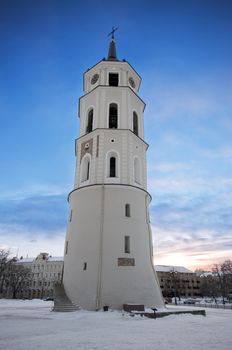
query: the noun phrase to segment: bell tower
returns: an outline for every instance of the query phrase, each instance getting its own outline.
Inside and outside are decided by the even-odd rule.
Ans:
[[[65,242],[63,283],[67,296],[75,303],[86,309],[95,310],[107,305],[112,308],[121,309],[124,303],[136,303],[143,304],[148,307],[164,307],[157,277],[153,267],[152,236],[149,221],[149,215],[148,208],[151,198],[147,190],[146,153],[148,146],[144,139],[144,114],[145,104],[138,94],[141,78],[131,65],[125,60],[118,60],[117,55],[113,29],[107,59],[103,59],[84,73],[84,94],[79,100],[80,134],[76,141],[76,168],[74,189],[69,195],[70,215]]]

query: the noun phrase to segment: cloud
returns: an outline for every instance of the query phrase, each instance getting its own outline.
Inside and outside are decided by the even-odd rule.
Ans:
[[[156,83],[151,86],[144,86],[147,105],[148,116],[157,122],[174,119],[176,120],[180,118],[194,118],[195,120],[211,118],[216,115],[223,121],[225,117],[225,123],[231,125],[231,118],[228,117],[232,106],[231,98],[232,90],[231,84],[225,84],[225,79],[230,81],[228,76],[223,79],[220,75],[216,76],[213,74],[207,78],[201,75],[195,76],[196,77],[191,76],[191,83],[186,80],[186,75],[182,76],[178,71],[178,78],[174,74],[167,76],[156,71],[149,72],[149,79],[143,79],[149,82],[153,78]]]
[[[216,191],[212,194],[207,192],[196,194],[190,193],[182,196],[180,192],[172,193],[164,193],[155,197],[150,208],[151,216],[155,223],[155,224],[166,228],[171,227],[175,227],[185,229],[197,230],[201,228],[218,230],[218,232],[232,230],[232,218],[231,214],[232,210],[232,201],[230,192],[224,191]]]
[[[202,150],[202,155],[209,158],[210,159],[222,159],[229,162],[232,162],[232,144],[230,145],[226,144],[221,147],[215,150],[206,149]]]
[[[54,256],[62,256],[69,208],[67,201],[67,195],[55,187],[39,186],[35,186],[35,190],[31,188],[12,193],[6,192],[0,203],[0,247],[11,250],[12,255],[35,256],[44,251]]]
[[[172,173],[178,171],[192,170],[192,166],[191,162],[186,163],[184,162],[162,162],[156,164],[156,163],[150,166],[148,166],[148,171],[150,172],[154,171],[155,172],[157,171],[165,173]]]
[[[155,264],[178,265],[183,265],[193,269],[200,267],[210,268],[213,264],[222,262],[227,259],[230,259],[232,254],[232,243],[231,234],[228,236],[218,235],[218,233],[213,230],[204,230],[202,229],[194,232],[180,229],[160,229],[162,228],[153,227],[154,241],[154,260]]]
[[[51,235],[58,230],[65,230],[67,219],[68,207],[66,195],[62,194],[46,194],[42,195],[32,195],[28,197],[24,196],[14,199],[16,198],[1,200],[0,204],[0,215],[1,219],[0,223],[1,227],[5,227],[5,234],[7,235],[6,227],[16,227],[18,231],[30,232],[31,237],[36,231],[44,232],[45,235]],[[10,235],[10,228],[9,233]]]
[[[45,185],[47,184],[35,184],[28,186],[24,187],[20,186],[20,188],[15,188],[11,190],[8,188],[2,191],[1,196],[1,202],[5,201],[6,200],[21,200],[35,197],[52,196],[62,195],[66,195],[64,188],[61,188],[53,184]],[[68,187],[67,189],[67,194],[68,192]]]
[[[47,252],[53,256],[61,256],[63,255],[65,236],[65,230],[60,230],[49,232],[50,231],[28,230],[24,227],[15,225],[0,225],[0,248],[6,249],[10,249],[12,256],[25,256],[33,257],[37,256],[41,252]],[[33,239],[30,238],[33,234]]]
[[[183,195],[179,191],[175,192],[165,192],[155,196],[150,209],[150,214],[154,238],[155,254],[155,263],[176,265],[181,264],[189,266],[203,266],[219,262],[231,258],[232,252],[232,204],[231,191],[228,191],[231,185],[227,181],[223,191],[216,191],[213,193],[206,192],[194,193],[193,192]]]
[[[174,176],[171,174],[162,177],[157,175],[149,178],[148,187],[150,192],[155,196],[170,195],[174,194],[183,196],[184,195],[190,196],[190,193],[194,198],[202,196],[206,194],[214,196],[219,193],[225,196],[232,192],[232,177],[226,176],[216,176],[210,175],[210,173],[205,176],[195,176],[193,173],[193,176],[186,176],[185,177],[183,173],[178,176]]]
[[[154,197],[150,207],[150,213],[154,237],[155,257],[155,263],[179,265],[180,264],[188,266],[212,264],[230,257],[232,253],[232,200],[231,193],[232,179],[228,177],[220,178],[173,178],[168,172],[175,169],[185,169],[185,163],[165,163],[160,163],[160,169],[167,172],[167,177],[156,178],[152,181]],[[44,192],[39,194],[20,195],[15,198],[7,198],[1,200],[0,213],[1,220],[0,225],[0,246],[11,248],[15,255],[19,249],[19,254],[35,256],[41,251],[46,251],[53,255],[62,255],[68,214],[68,205],[65,193],[48,193]]]

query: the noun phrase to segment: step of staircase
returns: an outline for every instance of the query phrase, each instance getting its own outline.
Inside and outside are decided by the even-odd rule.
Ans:
[[[72,312],[80,310],[80,308],[79,307],[74,305],[65,306],[61,305],[63,306],[56,306],[55,308],[55,305],[52,311],[59,312]]]
[[[80,307],[72,302],[67,296],[65,292],[63,284],[55,284],[54,289],[54,306],[52,311],[59,312],[72,312],[80,310]]]

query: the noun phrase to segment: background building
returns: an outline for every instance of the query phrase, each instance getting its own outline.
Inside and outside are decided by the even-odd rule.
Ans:
[[[46,253],[41,253],[35,258],[21,258],[16,263],[22,265],[30,270],[29,274],[28,279],[23,282],[20,289],[17,294],[17,298],[30,298],[28,299],[37,298],[44,298],[53,297],[53,291],[54,283],[61,281],[63,268],[63,257],[53,257]]]
[[[201,296],[201,280],[200,276],[184,267],[180,266],[175,266],[155,265],[155,269],[157,273],[160,285],[161,290],[164,297],[174,297],[176,294],[176,297],[197,297]]]
[[[6,250],[0,250],[0,298],[42,298],[53,297],[54,291],[54,284],[58,281],[58,285],[62,281],[63,267],[63,257],[53,257],[47,253],[41,253],[35,258],[10,258],[10,252]],[[157,265],[155,267],[159,281],[164,297],[171,297],[173,296],[185,298],[194,297],[209,297],[213,299],[221,298],[224,303],[232,300],[232,263],[229,259],[220,264],[215,264],[211,271],[205,272],[202,270],[198,270],[194,273],[182,266],[177,266]]]
[[[14,289],[16,290],[15,298],[42,298],[53,298],[54,292],[54,284],[62,281],[63,267],[63,257],[53,257],[46,253],[41,253],[35,258],[25,258],[21,257],[20,259],[12,258],[13,265],[25,267],[26,273],[16,279],[20,286]],[[164,297],[189,297],[210,296],[214,297],[223,295],[220,289],[220,284],[218,279],[218,275],[214,272],[202,273],[195,273],[182,266],[178,266],[156,265],[155,268],[159,281],[160,286]],[[10,290],[4,295],[8,297],[12,297],[12,291]],[[20,273],[17,268],[14,273]]]

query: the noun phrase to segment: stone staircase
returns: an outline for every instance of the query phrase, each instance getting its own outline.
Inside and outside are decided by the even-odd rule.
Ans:
[[[54,287],[54,306],[52,311],[59,312],[72,312],[80,310],[80,307],[77,305],[71,302],[69,298],[67,296],[64,289],[63,284],[58,284],[57,282]]]

